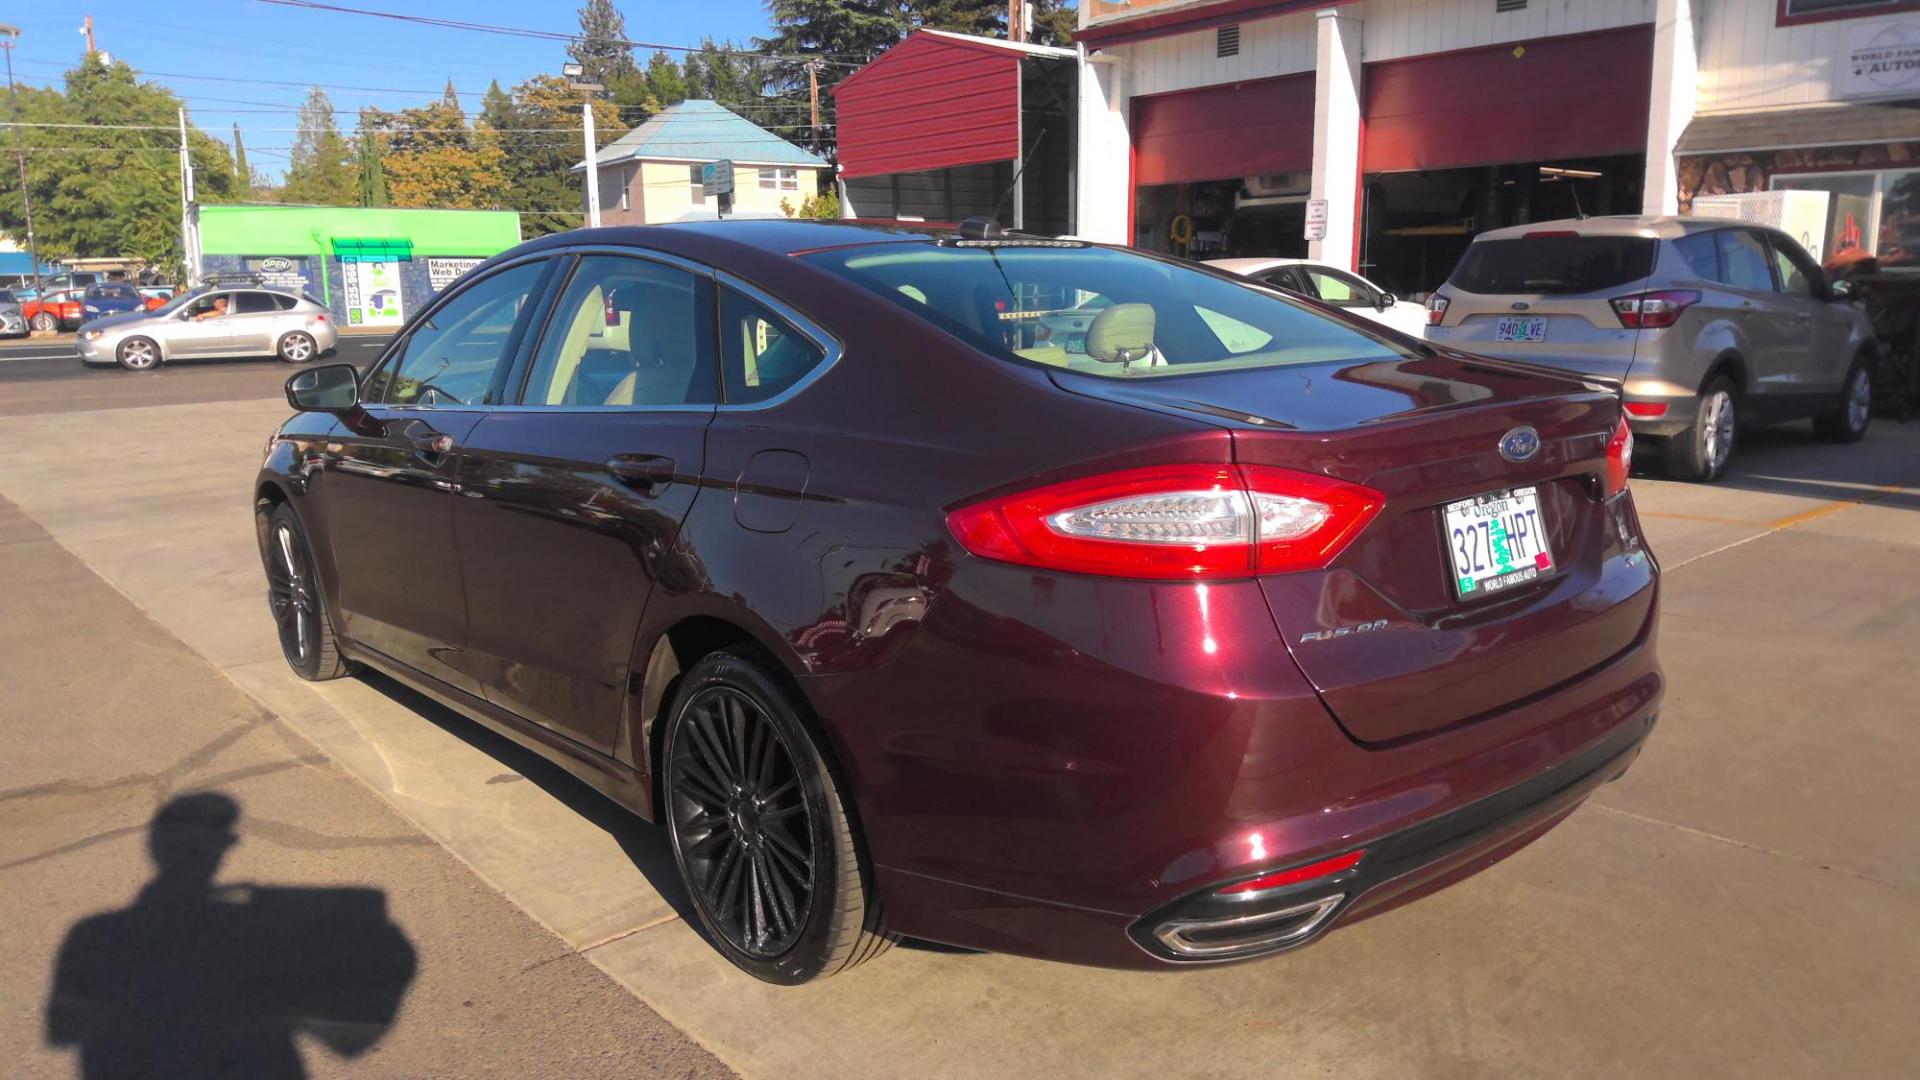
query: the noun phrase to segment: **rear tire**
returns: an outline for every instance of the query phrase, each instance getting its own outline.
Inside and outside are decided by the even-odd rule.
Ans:
[[[45,332],[56,332],[59,328],[59,320],[54,316],[44,311],[36,314],[33,320],[33,329]]]
[[[1663,462],[1669,475],[1676,479],[1692,482],[1712,482],[1724,475],[1731,461],[1737,440],[1738,418],[1738,398],[1733,382],[1725,376],[1717,376],[1709,381],[1695,400],[1693,422],[1685,429],[1667,438],[1662,447]]]
[[[143,337],[130,337],[120,343],[116,351],[116,360],[123,369],[130,371],[150,371],[158,367],[161,361],[159,346],[151,339]]]
[[[892,943],[866,878],[846,799],[802,718],[807,704],[755,658],[725,650],[703,658],[686,674],[671,714],[660,759],[666,821],[678,868],[708,939],[735,966],[763,981],[790,986],[837,973],[881,954]]]
[[[276,349],[276,354],[283,362],[299,364],[311,361],[318,353],[317,344],[312,336],[303,331],[292,331],[281,337]]]
[[[296,674],[309,681],[325,681],[354,674],[355,666],[341,654],[338,638],[333,629],[310,546],[298,516],[289,505],[280,504],[269,515],[265,549],[262,553],[269,585],[269,603],[285,659]]]
[[[1813,423],[1815,430],[1823,439],[1838,444],[1851,444],[1863,439],[1871,422],[1873,402],[1872,397],[1871,374],[1863,358],[1856,358],[1843,383],[1837,403],[1832,411],[1814,418]]]

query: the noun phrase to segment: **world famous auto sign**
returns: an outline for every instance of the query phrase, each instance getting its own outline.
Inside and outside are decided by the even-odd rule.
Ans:
[[[1846,97],[1904,97],[1920,94],[1920,18],[1894,22],[1866,24],[1854,28],[1850,37],[1845,91]]]

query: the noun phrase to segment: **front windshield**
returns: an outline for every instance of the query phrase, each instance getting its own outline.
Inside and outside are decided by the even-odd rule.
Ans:
[[[1177,263],[1107,248],[1022,245],[1016,243],[970,246],[916,243],[873,245],[825,251],[804,258],[992,353],[1104,377],[1137,378],[1327,362],[1398,361],[1416,354],[1275,293]]]

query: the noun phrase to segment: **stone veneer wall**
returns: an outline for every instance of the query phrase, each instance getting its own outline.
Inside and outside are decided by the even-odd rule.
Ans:
[[[1896,143],[1677,156],[1680,210],[1689,214],[1695,196],[1743,193],[1768,190],[1770,179],[1775,173],[1870,170],[1920,166],[1920,141]]]

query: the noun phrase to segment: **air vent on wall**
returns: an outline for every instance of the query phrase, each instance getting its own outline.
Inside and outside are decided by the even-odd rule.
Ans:
[[[1240,26],[1236,24],[1218,27],[1216,34],[1216,56],[1221,58],[1237,56],[1240,50]]]
[[[1526,9],[1528,0],[1495,0],[1495,9],[1497,13],[1513,12]]]

